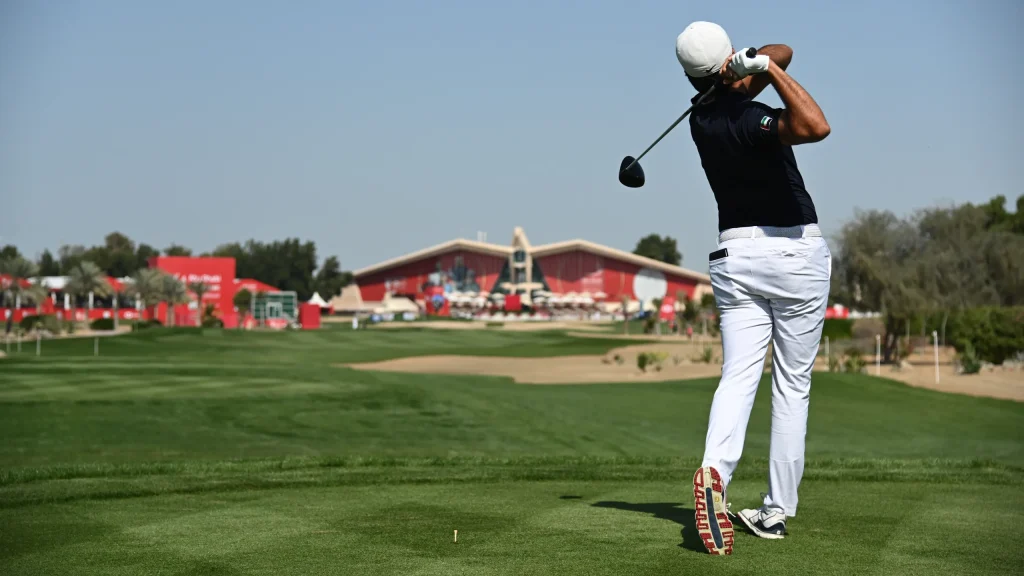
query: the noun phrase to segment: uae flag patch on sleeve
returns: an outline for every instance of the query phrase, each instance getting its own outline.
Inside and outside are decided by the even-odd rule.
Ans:
[[[765,131],[770,131],[770,125],[773,119],[769,116],[764,116],[760,122],[760,128]]]

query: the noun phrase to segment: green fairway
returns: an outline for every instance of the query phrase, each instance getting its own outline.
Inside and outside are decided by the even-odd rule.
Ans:
[[[0,574],[370,574],[565,574],[762,573],[767,563],[797,574],[1015,573],[1024,562],[1023,539],[1013,528],[1024,520],[1024,404],[936,393],[866,376],[816,373],[811,398],[807,470],[790,538],[779,543],[739,536],[733,558],[712,558],[698,551],[687,480],[700,460],[714,380],[650,384],[525,386],[500,378],[372,373],[338,367],[341,363],[430,354],[467,354],[528,357],[602,353],[624,343],[615,339],[573,338],[557,332],[443,331],[420,329],[354,331],[338,329],[278,334],[229,331],[159,330],[101,340],[101,356],[93,357],[93,340],[46,341],[41,358],[25,352],[0,363]],[[734,509],[755,505],[766,482],[771,392],[765,379],[751,418],[744,459],[729,493]]]

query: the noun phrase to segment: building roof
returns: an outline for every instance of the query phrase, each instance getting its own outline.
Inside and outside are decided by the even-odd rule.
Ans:
[[[360,290],[356,284],[351,284],[342,288],[340,295],[333,297],[328,304],[337,312],[356,312],[364,310],[366,308],[362,299]]]
[[[533,258],[539,258],[575,250],[587,252],[635,264],[642,267],[655,269],[673,275],[696,280],[710,284],[710,276],[674,265],[606,246],[579,239],[567,241],[538,246],[532,250]]]
[[[512,247],[462,239],[456,239],[391,259],[356,271],[352,274],[357,278],[415,261],[459,249],[505,257],[512,253]]]
[[[607,257],[661,271],[665,273],[710,284],[710,277],[704,274],[628,252],[583,240],[577,239],[532,247],[530,253],[534,258],[538,258],[575,250],[579,250]],[[512,247],[462,239],[456,239],[392,259],[355,271],[354,276],[358,278],[415,261],[459,249],[505,257],[512,253]]]

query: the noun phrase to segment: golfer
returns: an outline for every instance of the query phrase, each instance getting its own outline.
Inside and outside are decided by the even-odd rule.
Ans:
[[[768,488],[760,508],[740,511],[739,517],[758,537],[778,539],[786,535],[786,520],[796,515],[799,487],[803,472],[811,374],[822,330],[831,276],[831,255],[818,227],[815,206],[805,187],[791,147],[823,140],[831,130],[815,100],[785,72],[793,51],[784,45],[767,45],[751,58],[746,49],[734,50],[725,29],[710,22],[693,22],[677,38],[677,55],[691,84],[702,94],[716,84],[712,97],[694,109],[690,117],[691,133],[719,210],[718,250],[709,255],[710,277],[721,319],[724,370],[711,407],[703,463],[693,478],[697,529],[711,554],[731,554],[734,529],[727,510],[726,489],[741,457],[747,425],[762,372],[769,342],[774,342],[772,364],[772,415]],[[771,83],[785,106],[781,109],[770,107],[753,99]]]

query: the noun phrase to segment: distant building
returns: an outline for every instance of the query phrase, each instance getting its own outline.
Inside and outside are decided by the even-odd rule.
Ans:
[[[456,239],[354,271],[362,302],[381,302],[386,296],[405,297],[420,303],[443,297],[453,301],[461,300],[476,308],[501,306],[502,301],[514,300],[533,310],[564,304],[600,307],[610,311],[621,307],[621,298],[626,297],[637,305],[649,306],[651,301],[680,293],[696,298],[711,290],[709,275],[583,240],[573,240],[532,247],[522,228],[515,228],[510,245]]]

